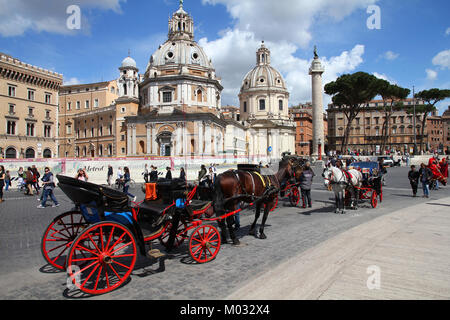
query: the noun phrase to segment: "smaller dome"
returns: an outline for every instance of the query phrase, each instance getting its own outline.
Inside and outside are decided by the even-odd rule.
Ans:
[[[124,68],[130,68],[128,67],[136,68],[137,64],[136,66],[136,61],[130,57],[125,58],[122,62],[122,63],[121,67]]]

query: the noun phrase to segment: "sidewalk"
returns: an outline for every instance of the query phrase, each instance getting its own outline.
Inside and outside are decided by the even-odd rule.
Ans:
[[[230,295],[225,299],[240,300],[311,300],[324,299],[329,300],[340,299],[368,300],[372,299],[387,300],[395,300],[450,299],[450,197],[434,201],[426,201],[422,204],[385,215],[341,234],[283,263],[276,268],[259,276]]]

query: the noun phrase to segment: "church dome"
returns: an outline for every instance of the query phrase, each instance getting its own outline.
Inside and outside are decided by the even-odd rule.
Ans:
[[[212,68],[212,64],[202,48],[194,41],[177,39],[178,40],[171,40],[169,39],[152,55],[150,63],[152,67],[157,67],[169,65],[189,65],[198,66],[206,68]]]
[[[137,66],[136,62],[133,58],[129,57],[126,57],[122,62],[121,67],[124,68],[136,68]]]
[[[287,90],[286,84],[281,73],[274,68],[270,64],[270,52],[265,46],[263,41],[260,49],[257,52],[257,65],[245,76],[241,87],[241,91],[253,89],[263,89],[272,88],[276,89]]]

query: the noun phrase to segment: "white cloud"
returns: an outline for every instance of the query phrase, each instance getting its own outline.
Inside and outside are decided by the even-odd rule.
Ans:
[[[72,85],[76,85],[81,84],[81,82],[78,78],[74,77],[71,78],[67,80],[64,80],[64,81],[63,85],[65,86]]]
[[[235,21],[235,28],[240,30],[252,32],[256,39],[277,42],[282,40],[294,43],[305,49],[312,39],[311,30],[312,26],[317,20],[321,19],[327,23],[338,22],[342,20],[357,10],[365,10],[368,6],[377,2],[378,0],[287,0],[280,1],[265,0],[202,0],[202,4],[222,4],[226,6],[227,10]]]
[[[437,77],[438,73],[435,71],[431,69],[426,69],[427,79],[432,81],[437,79]]]
[[[396,82],[394,79],[392,79],[385,74],[381,74],[377,72],[374,72],[373,75],[378,78],[381,79],[385,80],[391,83],[392,84],[397,84],[397,80]]]
[[[245,75],[256,66],[256,52],[261,43],[251,31],[229,30],[223,32],[221,38],[213,41],[203,38],[199,40],[199,45],[204,48],[205,52],[212,60],[218,76],[222,78],[222,84],[225,88],[222,96],[223,104],[238,105],[238,95]],[[294,55],[299,48],[295,45],[285,41],[277,42],[265,41],[266,47],[271,50],[271,65],[282,73],[286,81],[290,95],[290,105],[311,101],[311,79],[308,73],[312,60],[300,59]],[[338,56],[328,58],[320,57],[326,71],[323,76],[324,85],[329,82],[333,81],[341,74],[353,71],[363,62],[364,45],[356,45],[352,50],[343,52]],[[330,100],[326,96],[326,101]]]
[[[441,52],[436,55],[432,60],[433,65],[442,67],[444,69],[448,68],[449,70],[450,68],[450,49]]]
[[[446,29],[446,33],[445,31],[446,36],[450,35],[450,27]]]
[[[399,56],[400,55],[391,51],[388,51],[386,52],[382,55],[380,56],[384,59],[391,61],[396,60]]]
[[[39,32],[48,32],[62,34],[74,34],[74,30],[69,30],[66,23],[69,16],[66,11],[69,6],[75,4],[80,6],[82,15],[82,32],[88,32],[90,27],[89,21],[86,19],[86,15],[83,9],[90,9],[111,10],[120,14],[121,10],[120,3],[127,0],[77,0],[74,4],[74,0],[44,0],[40,1],[18,0],[11,1],[9,0],[0,0],[0,7],[2,8],[0,12],[0,35],[4,37],[10,37],[23,35],[28,30],[33,30]]]

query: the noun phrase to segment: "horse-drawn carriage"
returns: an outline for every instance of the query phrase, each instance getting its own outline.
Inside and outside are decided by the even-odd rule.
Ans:
[[[221,236],[214,226],[205,222],[217,221],[227,217],[211,218],[211,210],[212,202],[192,200],[196,190],[196,185],[188,194],[185,184],[175,181],[157,184],[158,196],[152,201],[145,201],[138,203],[130,202],[127,195],[116,190],[62,176],[57,176],[60,188],[79,208],[56,217],[47,228],[43,236],[41,249],[44,257],[49,264],[58,269],[67,271],[73,284],[83,292],[90,294],[102,294],[117,289],[128,279],[136,263],[138,252],[142,255],[157,258],[163,254],[154,249],[147,252],[147,247],[152,248],[152,241],[157,239],[169,250],[182,244],[185,240],[189,238],[188,248],[191,258],[199,263],[209,262],[217,256],[221,245]]]
[[[382,174],[379,169],[379,164],[376,162],[355,162],[350,165],[349,169],[355,169],[361,172],[362,176],[362,183],[361,187],[356,187],[359,200],[369,200],[372,207],[376,208],[378,204],[378,198],[380,203],[383,201]],[[346,194],[346,199],[350,197],[350,193]]]

